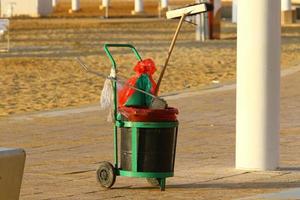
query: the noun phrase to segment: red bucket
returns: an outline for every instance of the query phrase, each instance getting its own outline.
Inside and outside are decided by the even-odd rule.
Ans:
[[[148,109],[144,108],[126,107],[119,107],[119,111],[128,121],[143,122],[147,122],[170,121],[177,121],[178,109],[170,107],[165,109]]]

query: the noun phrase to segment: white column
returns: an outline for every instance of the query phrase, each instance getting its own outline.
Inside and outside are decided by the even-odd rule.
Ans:
[[[195,15],[195,24],[196,22],[195,31],[195,40],[198,41],[204,42],[206,38],[205,32],[207,28],[205,25],[207,20],[206,19],[206,13],[203,13]],[[195,3],[200,3],[204,1],[201,0],[195,0]]]
[[[168,7],[168,0],[161,0],[161,9],[167,9]]]
[[[195,22],[197,25],[195,27],[195,37],[196,41],[204,41],[204,37],[203,39],[204,34],[202,33],[204,33],[202,20],[203,16],[200,16],[203,14],[198,14],[196,15],[195,16]]]
[[[281,32],[280,27],[280,0],[240,0],[238,4],[238,14],[237,23],[238,27],[237,34],[237,86],[236,119],[236,168],[242,169],[263,170],[272,170],[277,168],[279,163],[279,112],[280,90],[280,36]]]
[[[135,0],[134,11],[136,13],[142,13],[144,10],[143,0]]]
[[[52,0],[52,7],[56,7],[57,5],[57,1],[59,0]]]
[[[291,0],[281,0],[281,11],[288,11],[292,9],[291,2]]]
[[[80,0],[72,0],[72,11],[78,11],[80,8]]]
[[[110,7],[109,6],[109,0],[102,0],[102,8]]]
[[[236,23],[237,21],[237,6],[238,0],[232,0],[232,23]]]

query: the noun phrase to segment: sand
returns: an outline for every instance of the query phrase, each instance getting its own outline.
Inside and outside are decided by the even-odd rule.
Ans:
[[[0,53],[0,117],[18,113],[37,111],[93,104],[98,102],[104,79],[85,73],[73,59],[78,56],[94,69],[106,75],[110,72],[111,64],[103,50],[103,43],[129,43],[134,45],[138,50],[143,58],[153,58],[157,65],[158,71],[154,77],[157,81],[158,73],[165,60],[170,42],[177,25],[176,21],[157,20],[152,18],[142,21],[118,20],[106,21],[97,17],[73,18],[57,18],[27,19],[12,19],[11,24],[11,53]],[[236,60],[236,26],[223,20],[222,25],[222,39],[200,43],[194,41],[194,26],[185,23],[171,58],[169,67],[163,80],[160,92],[161,94],[180,90],[201,88],[214,83],[235,82],[236,70],[235,64]],[[300,24],[283,28],[282,51],[282,67],[286,68],[300,63]],[[132,52],[126,49],[114,51],[120,75],[128,77],[132,74],[132,69],[136,62]]]

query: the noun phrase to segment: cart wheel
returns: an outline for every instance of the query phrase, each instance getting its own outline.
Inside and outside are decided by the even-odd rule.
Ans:
[[[105,162],[101,162],[97,171],[97,179],[101,186],[107,188],[111,188],[115,182],[116,178],[115,170],[111,163],[104,161]]]
[[[152,186],[160,186],[160,183],[158,178],[147,178],[147,182]]]

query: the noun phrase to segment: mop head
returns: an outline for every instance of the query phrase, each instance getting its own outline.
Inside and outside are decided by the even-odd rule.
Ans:
[[[108,109],[109,113],[108,112],[107,120],[108,122],[112,122],[114,120],[113,111],[114,100],[113,99],[113,88],[112,81],[108,79],[106,79],[104,83],[104,84],[103,88],[101,92],[100,103],[101,109],[106,110],[104,109]],[[115,77],[116,75],[115,70],[111,69],[110,77]]]
[[[101,109],[106,109],[110,107],[111,107],[111,106],[113,102],[113,95],[112,84],[110,80],[108,79],[106,79],[104,83],[103,90],[102,88],[100,102]]]

